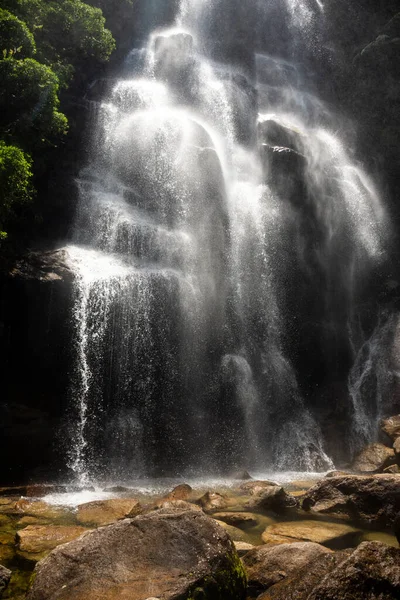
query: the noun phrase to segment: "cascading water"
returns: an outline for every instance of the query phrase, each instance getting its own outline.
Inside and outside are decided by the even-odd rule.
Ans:
[[[293,362],[302,352],[293,339],[308,335],[308,326],[304,322],[308,304],[317,318],[320,338],[328,339],[339,322],[345,329],[353,311],[358,278],[383,254],[382,235],[385,217],[379,198],[364,172],[353,163],[335,131],[335,115],[308,89],[300,63],[258,52],[256,36],[239,58],[225,38],[218,39],[217,18],[232,8],[227,1],[182,0],[174,28],[152,32],[145,51],[136,50],[127,58],[122,77],[97,109],[90,165],[82,173],[79,183],[81,202],[69,258],[76,275],[74,311],[76,366],[72,392],[74,403],[69,466],[83,483],[99,475],[122,479],[136,475],[192,472],[217,473],[244,466],[251,469],[317,470],[333,466],[325,451],[317,413],[307,403]],[[287,2],[292,27],[311,26],[310,3]],[[253,22],[269,14],[266,1],[247,6]],[[314,6],[321,13],[321,2]]]

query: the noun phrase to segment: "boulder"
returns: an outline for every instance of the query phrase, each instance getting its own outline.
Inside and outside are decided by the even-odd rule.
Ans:
[[[265,489],[273,486],[277,486],[277,484],[273,482],[265,480],[266,481],[255,480],[253,481],[249,481],[242,484],[239,489],[247,495],[257,495]]]
[[[163,498],[163,500],[170,501],[177,500],[181,500],[185,501],[189,499],[193,491],[190,485],[186,484],[180,484],[173,489],[168,495]]]
[[[212,512],[226,509],[228,505],[227,499],[222,495],[218,493],[212,492],[206,492],[201,498],[197,500],[197,504],[200,505],[205,512]]]
[[[394,441],[398,438],[400,438],[400,415],[397,415],[390,417],[381,421],[381,430],[387,435]]]
[[[142,512],[142,508],[139,502],[133,499],[110,499],[90,502],[78,506],[76,518],[80,524],[95,526],[100,526],[109,524],[117,520],[129,517],[134,517]]]
[[[384,468],[395,462],[395,455],[394,450],[380,443],[375,443],[367,446],[358,454],[353,463],[352,468],[354,471],[365,472],[382,472]]]
[[[245,470],[241,470],[243,471],[238,471],[234,473],[233,472],[232,479],[237,480],[252,480],[252,478],[250,474]]]
[[[383,473],[392,474],[400,474],[400,469],[399,465],[395,464],[389,466],[384,469]]]
[[[141,600],[153,597],[165,600],[181,598],[212,598],[216,600],[241,600],[245,599],[246,577],[233,544],[226,532],[211,519],[199,511],[161,509],[132,519],[126,519],[91,532],[77,540],[57,548],[35,567],[33,586],[27,596],[28,600],[111,600],[119,599]]]
[[[277,486],[270,486],[265,489],[247,503],[246,508],[254,510],[271,510],[278,513],[291,508],[298,508],[299,504],[298,500],[294,497],[286,492],[283,487]]]
[[[18,556],[33,561],[39,561],[56,547],[76,539],[88,531],[88,529],[78,526],[32,526],[30,525],[16,533],[17,551]]]
[[[190,503],[183,500],[172,500],[162,499],[153,506],[151,510],[156,510],[162,508],[194,510],[202,511],[201,507],[195,504]]]
[[[258,600],[390,600],[400,597],[400,550],[379,542],[364,542],[356,549],[352,551],[347,550],[329,555],[318,557],[283,581],[271,587]]]
[[[3,594],[3,593],[6,589],[11,578],[11,571],[3,566],[1,564],[0,567],[0,598]]]
[[[224,522],[230,525],[237,526],[252,526],[257,525],[258,521],[257,515],[251,513],[245,512],[221,512],[213,514],[214,518]]]
[[[299,541],[314,542],[334,549],[343,548],[354,545],[358,542],[362,534],[362,531],[346,524],[321,521],[305,520],[303,521],[295,521],[276,523],[268,526],[262,535],[262,539],[264,543],[273,543],[276,535],[276,543]]]
[[[259,122],[258,131],[259,138],[263,143],[273,147],[291,149],[289,150],[300,151],[303,147],[303,134],[294,128],[285,125],[271,118]]]
[[[244,541],[245,537],[245,533],[239,528],[228,524],[226,522],[215,519],[216,523],[224,529],[228,534],[233,541]]]
[[[360,523],[366,523],[386,527],[392,525],[396,516],[400,511],[400,487],[398,475],[379,474],[375,475],[363,476],[350,475],[345,477],[334,477],[322,480],[307,492],[303,500],[302,506],[304,510],[322,513],[346,516]]]
[[[302,567],[308,565],[321,556],[332,553],[331,551],[318,544],[309,542],[302,542],[300,543],[287,544],[272,546],[263,546],[257,547],[247,553],[242,559],[248,579],[248,585],[252,594],[259,593],[289,576]]]

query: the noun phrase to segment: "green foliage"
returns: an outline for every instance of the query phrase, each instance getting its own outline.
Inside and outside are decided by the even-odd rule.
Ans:
[[[31,169],[32,163],[30,156],[26,154],[17,147],[12,145],[8,145],[4,142],[0,140],[0,239],[4,239],[7,235],[2,229],[9,218],[15,206],[30,201],[33,195],[32,180],[32,173]]]
[[[36,51],[36,47],[33,35],[29,30],[26,24],[8,11],[0,9],[0,51],[3,55],[3,57],[17,55],[19,59],[33,56]]]
[[[33,59],[16,60],[13,57],[0,61],[0,79],[3,85],[0,91],[0,130],[4,134],[23,141],[25,147],[35,146],[39,143],[51,142],[53,138],[67,132],[67,121],[65,116],[58,112],[59,103],[58,92],[59,87],[57,75],[49,68]]]

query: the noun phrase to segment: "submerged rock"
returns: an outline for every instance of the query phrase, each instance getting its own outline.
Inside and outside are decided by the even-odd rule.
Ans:
[[[246,554],[242,559],[248,579],[248,584],[251,591],[259,593],[289,576],[302,567],[309,564],[317,558],[323,555],[332,553],[331,551],[318,544],[309,542],[296,543],[272,546],[263,546],[255,548]]]
[[[214,513],[213,517],[230,525],[236,526],[240,525],[244,526],[249,525],[256,525],[258,521],[257,517],[258,516],[248,512],[221,512],[217,513]]]
[[[379,475],[351,475],[344,477],[335,477],[321,480],[305,494],[302,505],[303,509],[321,513],[345,515],[359,522],[365,522],[384,527],[391,525],[400,510],[400,484],[398,475],[377,474]]]
[[[39,561],[51,551],[58,546],[76,539],[88,531],[86,528],[77,526],[28,526],[16,533],[17,551],[18,556],[33,561]]]
[[[265,489],[273,486],[277,486],[277,484],[273,482],[266,480],[265,481],[261,480],[254,480],[243,483],[240,487],[240,490],[245,493],[251,495],[257,495]]]
[[[352,466],[352,470],[363,472],[381,472],[386,467],[395,462],[395,455],[394,450],[380,443],[375,443],[369,445],[362,450],[355,459]]]
[[[312,542],[324,545],[330,548],[341,548],[353,545],[359,541],[362,531],[345,524],[316,521],[309,520],[307,521],[293,521],[273,524],[268,526],[262,535],[262,539],[264,543],[287,543],[301,541]]]
[[[398,438],[400,438],[400,415],[396,415],[391,417],[390,417],[381,421],[381,430],[387,435],[394,441]]]
[[[76,517],[77,521],[82,524],[99,526],[106,525],[123,518],[136,516],[142,512],[142,508],[139,502],[133,499],[112,499],[108,500],[103,500],[86,503],[78,506],[78,511]]]
[[[57,521],[72,520],[72,512],[68,509],[61,507],[51,505],[41,500],[37,501],[26,499],[21,499],[15,503],[14,507],[17,514],[33,517],[47,521]]]
[[[58,548],[36,566],[34,583],[27,599],[32,600],[113,600],[117,598],[126,598],[130,600],[141,600],[153,597],[165,600],[181,598],[212,598],[216,600],[244,600],[246,587],[246,578],[235,548],[227,533],[211,519],[199,511],[161,509],[152,513],[121,521],[94,531],[75,541]]]

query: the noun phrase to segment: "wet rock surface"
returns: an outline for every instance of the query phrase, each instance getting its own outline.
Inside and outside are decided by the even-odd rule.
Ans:
[[[304,541],[309,542],[313,542],[324,545],[330,548],[344,548],[356,544],[360,539],[362,532],[359,530],[346,524],[315,521],[295,521],[278,523],[268,526],[262,535],[262,539],[264,543],[275,543]]]
[[[0,598],[3,594],[3,593],[7,587],[11,577],[11,571],[3,566],[1,564],[0,567]]]
[[[283,487],[279,486],[269,486],[261,491],[252,499],[247,503],[246,508],[253,510],[271,510],[278,513],[284,512],[289,509],[293,509],[299,506],[298,500],[293,496],[285,491]]]
[[[262,546],[254,549],[247,553],[242,559],[248,578],[248,585],[253,595],[267,589],[290,575],[319,557],[330,553],[331,551],[317,544],[309,542],[299,542],[301,543],[286,544],[271,546]]]
[[[245,576],[233,544],[226,532],[211,519],[198,511],[193,511],[161,509],[150,514],[126,520],[98,529],[71,543],[55,549],[49,556],[38,564],[35,570],[35,581],[28,595],[28,600],[79,600],[127,598],[133,600],[154,597],[164,599],[195,597],[208,597],[207,593],[218,600],[226,599],[239,600],[245,596]]]
[[[371,476],[361,476],[351,475],[344,477],[332,477],[319,482],[305,494],[302,504],[303,509],[326,514],[345,515],[357,522],[362,522],[385,527],[390,526],[400,511],[400,478],[396,475],[379,474]]]
[[[352,466],[354,471],[375,473],[376,472],[381,472],[388,466],[395,462],[395,455],[394,450],[380,443],[376,443],[369,445],[362,450],[355,459]]]
[[[56,547],[71,541],[79,537],[88,531],[87,528],[74,526],[36,526],[30,525],[16,533],[17,551],[18,556],[33,561],[41,560],[47,554]]]
[[[112,499],[108,500],[91,502],[79,505],[76,517],[78,523],[86,525],[98,526],[107,525],[115,521],[128,517],[134,517],[142,512],[142,508],[139,502],[133,499]]]

